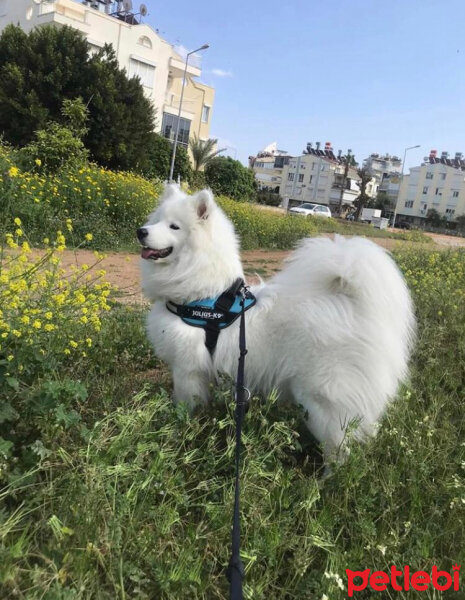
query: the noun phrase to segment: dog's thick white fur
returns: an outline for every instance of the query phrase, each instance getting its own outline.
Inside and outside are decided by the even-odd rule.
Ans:
[[[405,282],[394,262],[385,250],[363,238],[344,238],[336,236],[334,240],[327,238],[305,239],[288,259],[283,270],[266,283],[251,289],[257,299],[257,305],[246,313],[247,345],[246,384],[252,391],[267,394],[274,388],[285,398],[291,398],[306,409],[309,429],[331,454],[343,443],[347,424],[358,420],[357,435],[361,437],[373,433],[374,427],[406,374],[415,323],[411,299]],[[239,252],[239,244],[232,225],[207,189],[189,197],[175,186],[168,186],[159,206],[144,225],[142,244],[163,254],[173,248],[167,257],[142,260],[143,291],[153,304],[148,320],[148,333],[157,355],[171,366],[174,382],[174,400],[194,406],[197,401],[207,401],[210,383],[218,370],[234,377],[237,368],[239,320],[221,332],[213,361],[205,345],[205,330],[189,326],[165,307],[166,300],[183,303],[218,295],[243,275]]]

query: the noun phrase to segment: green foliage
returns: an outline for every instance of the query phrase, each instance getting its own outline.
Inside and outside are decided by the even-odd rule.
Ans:
[[[195,172],[197,172],[204,167],[216,156],[225,150],[227,148],[224,148],[217,150],[216,147],[218,140],[216,139],[201,140],[195,133],[189,141],[189,146],[193,159],[193,167]]]
[[[19,155],[23,165],[32,170],[37,166],[42,166],[44,171],[55,172],[62,168],[77,168],[84,167],[87,163],[89,154],[82,141],[82,137],[86,134],[87,130],[85,126],[87,119],[87,110],[80,98],[73,100],[65,100],[62,109],[62,115],[66,120],[64,125],[54,122],[47,123],[46,128],[36,132],[35,139],[21,150]]]
[[[361,168],[357,169],[357,173],[360,179],[360,194],[354,202],[354,206],[356,207],[355,216],[355,220],[358,221],[362,213],[364,207],[370,207],[374,206],[375,202],[367,195],[366,190],[368,184],[372,178],[372,174],[370,170],[366,166]]]
[[[89,132],[84,140],[91,153],[91,157],[100,164],[112,169],[133,170],[140,170],[148,158],[148,150],[155,123],[155,115],[152,103],[145,95],[139,78],[128,79],[126,72],[119,68],[114,49],[108,44],[89,60],[89,82],[86,95],[89,106]]]
[[[431,226],[437,228],[441,227],[445,227],[447,223],[446,217],[441,215],[436,209],[429,209],[427,213],[426,219],[426,223]]]
[[[281,204],[282,200],[281,196],[271,188],[266,189],[262,189],[257,192],[256,203],[261,204],[272,206],[278,206]]]
[[[193,171],[192,174],[190,182],[190,188],[194,191],[198,191],[204,189],[208,186],[207,185],[205,180],[205,176],[204,172],[200,171]]]
[[[382,230],[374,227],[373,225],[356,222],[349,222],[345,220],[333,219],[327,219],[309,216],[307,218],[313,225],[317,233],[338,233],[342,235],[356,235],[377,238],[385,238],[432,244],[433,240],[422,232],[417,230],[403,231],[394,232],[386,229]]]
[[[226,195],[235,200],[244,201],[250,201],[254,199],[256,195],[256,186],[253,171],[243,166],[240,162],[229,157],[217,157],[208,162],[205,168],[205,179],[207,184],[213,191],[216,195]]]
[[[158,178],[163,181],[167,181],[169,177],[173,146],[170,141],[159,134],[152,133],[150,137],[149,144],[147,150],[147,160],[141,169],[144,175],[149,178]],[[184,147],[177,145],[173,177],[176,181],[179,176],[182,181],[190,181],[192,176],[192,169],[187,151]]]
[[[460,231],[465,231],[465,214],[461,215],[460,215],[456,218],[457,228]]]
[[[145,97],[139,79],[127,79],[125,71],[119,69],[114,52],[110,46],[106,46],[96,55],[89,57],[89,45],[80,32],[68,27],[42,26],[26,34],[18,27],[9,24],[0,35],[0,129],[6,140],[20,147],[30,144],[36,131],[45,129],[48,121],[63,122],[62,106],[64,101],[82,97],[89,110],[88,131],[84,141],[91,154],[92,159],[106,166],[125,169],[138,168],[146,159],[146,149],[154,124],[154,115],[151,102]]]
[[[285,216],[276,212],[246,203],[240,203],[225,197],[218,197],[217,202],[232,221],[240,239],[242,249],[268,248],[285,249],[291,248],[301,239],[315,234],[317,230],[312,221],[291,216]]]
[[[51,227],[65,232],[68,244],[72,246],[82,245],[87,233],[93,233],[92,239],[85,242],[86,247],[118,249],[137,246],[135,232],[151,211],[162,188],[159,182],[146,180],[139,176],[129,173],[116,173],[91,165],[78,169],[74,167],[61,169],[55,173],[45,173],[43,167],[34,164],[34,172],[24,172],[18,169],[18,156],[8,148],[0,145],[0,169],[5,175],[0,180],[0,193],[3,200],[0,206],[0,223],[19,217],[24,222],[31,243],[42,245],[43,237],[49,237]],[[72,223],[72,232],[66,226],[69,218]],[[7,174],[11,171],[13,176]]]

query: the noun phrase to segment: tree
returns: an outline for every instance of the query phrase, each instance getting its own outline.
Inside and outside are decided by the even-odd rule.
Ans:
[[[251,201],[255,199],[256,193],[256,185],[253,171],[243,166],[240,162],[229,157],[215,157],[205,166],[205,176],[206,182],[216,194],[223,194],[237,200],[242,200]]]
[[[372,180],[372,175],[370,171],[366,166],[361,168],[357,169],[357,173],[360,179],[360,193],[354,203],[356,205],[355,220],[359,220],[361,214],[363,209],[372,199],[367,195],[366,190],[368,183]]]
[[[151,102],[146,98],[139,80],[135,78],[128,79],[124,70],[119,69],[117,59],[111,47],[107,45],[96,55],[89,57],[89,45],[80,32],[68,27],[45,26],[32,30],[28,35],[18,27],[9,24],[0,35],[0,135],[13,144],[21,147],[30,143],[36,131],[43,130],[50,121],[65,122],[61,111],[63,100],[81,97],[89,110],[88,131],[84,140],[92,158],[101,164],[114,168],[136,168],[144,162],[150,134],[153,130],[155,115]]]
[[[192,155],[194,172],[200,171],[204,167],[216,156],[225,150],[226,148],[215,150],[218,140],[213,138],[206,140],[202,140],[195,134],[190,140],[189,145]]]
[[[156,177],[162,180],[167,180],[169,176],[171,156],[172,156],[172,143],[166,138],[156,133],[152,133],[149,140],[147,151],[147,158],[141,169],[142,173],[148,177]],[[178,176],[185,181],[191,181],[192,171],[187,151],[184,147],[177,145],[174,169],[174,179],[177,180]]]
[[[457,229],[460,231],[465,231],[465,214],[461,214],[463,215],[459,215],[456,220],[457,225]]]
[[[447,219],[443,216],[441,216],[439,212],[435,209],[429,209],[426,216],[426,223],[432,227],[438,228],[441,227],[445,227],[447,223]]]

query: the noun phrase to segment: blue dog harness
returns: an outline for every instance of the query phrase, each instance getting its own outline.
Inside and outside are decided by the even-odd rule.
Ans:
[[[242,309],[241,303],[244,295],[244,310],[247,310],[256,304],[256,298],[245,285],[243,280],[239,278],[223,293],[215,297],[198,300],[182,305],[169,301],[165,304],[168,310],[179,317],[188,325],[205,329],[206,335],[204,342],[212,357],[216,347],[220,331],[230,326],[234,321],[240,317]]]

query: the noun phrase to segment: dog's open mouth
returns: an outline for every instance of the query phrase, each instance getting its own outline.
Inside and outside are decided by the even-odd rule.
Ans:
[[[170,247],[162,249],[154,249],[147,247],[143,247],[141,253],[141,257],[145,259],[149,259],[156,260],[169,256],[173,251],[173,247]]]

